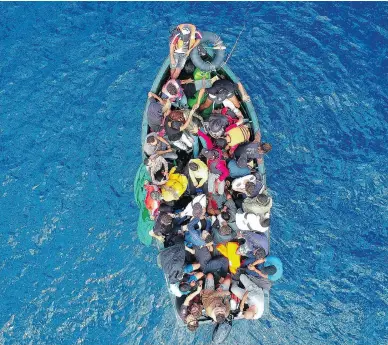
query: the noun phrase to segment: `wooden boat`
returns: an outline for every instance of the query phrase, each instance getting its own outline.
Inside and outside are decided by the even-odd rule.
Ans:
[[[144,227],[146,227],[147,232],[152,229],[152,222],[147,218],[148,212],[145,208],[144,203],[144,194],[141,190],[144,180],[144,165],[141,165],[136,176],[135,183],[135,192],[137,203],[140,209],[139,222],[140,232],[138,228],[139,235],[144,238]],[[238,94],[237,96],[242,104],[241,110],[254,133],[260,130],[257,115],[251,101],[245,102],[242,101],[242,95]],[[169,57],[167,57],[160,69],[155,79],[151,88],[151,92],[158,94],[160,93],[163,85],[169,78],[170,69],[169,68]],[[170,293],[172,303],[178,324],[184,326],[183,322],[179,316],[178,311],[186,296],[183,296],[179,298]],[[149,128],[147,122],[147,111],[150,101],[147,99],[143,116],[141,132],[141,145],[145,142],[145,138],[149,132]],[[221,76],[236,83],[240,80],[237,77],[227,65],[224,65],[221,69],[217,70],[217,75]],[[261,320],[266,318],[270,315],[269,308],[269,292],[264,290],[265,302],[264,313]],[[266,184],[266,176],[264,162],[261,165],[257,167],[263,178],[265,186]],[[210,318],[204,315],[199,320],[199,325],[213,322]],[[163,249],[163,245],[159,242],[155,241],[159,250]],[[231,314],[230,319],[239,320],[239,318],[235,315]],[[166,276],[165,276],[167,287],[169,287],[169,283]],[[143,241],[144,243],[152,241],[151,237],[148,241]],[[148,229],[145,223],[146,221],[149,224]],[[143,151],[143,159],[144,161],[145,155]],[[268,230],[268,239],[270,235]],[[143,234],[139,233],[143,230]],[[136,188],[141,188],[138,191]],[[212,72],[213,77],[214,72]]]

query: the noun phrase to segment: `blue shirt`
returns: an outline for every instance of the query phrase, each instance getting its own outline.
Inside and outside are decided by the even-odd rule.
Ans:
[[[272,256],[268,256],[266,259],[266,260],[263,265],[265,267],[272,266],[272,265],[276,267],[277,271],[276,273],[272,275],[268,275],[268,279],[272,281],[275,281],[281,278],[283,274],[283,266],[281,261],[278,257]]]
[[[202,239],[201,235],[201,231],[199,229],[195,229],[195,225],[199,222],[200,218],[193,218],[188,225],[188,230],[185,235],[185,241],[192,244],[192,245],[201,247],[202,246],[206,245],[206,242]]]

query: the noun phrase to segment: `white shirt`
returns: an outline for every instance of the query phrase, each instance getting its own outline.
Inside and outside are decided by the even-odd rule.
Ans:
[[[206,196],[205,194],[201,194],[199,195],[198,195],[188,204],[184,210],[184,211],[181,212],[180,217],[190,216],[191,218],[193,215],[193,205],[196,203],[200,203],[203,209],[205,209],[207,205],[207,201]]]
[[[235,191],[246,194],[245,185],[247,182],[251,182],[255,184],[256,184],[256,176],[251,174],[240,178],[235,179],[232,183],[232,189]],[[264,184],[263,187],[260,191],[260,193],[265,189]]]
[[[262,227],[260,224],[260,215],[256,215],[252,213],[236,213],[236,224],[239,230],[246,231],[252,231],[265,232],[270,228],[268,227]]]

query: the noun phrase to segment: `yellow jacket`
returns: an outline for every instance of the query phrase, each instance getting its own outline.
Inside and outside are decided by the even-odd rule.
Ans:
[[[232,147],[239,144],[249,141],[250,135],[249,128],[245,125],[241,125],[231,129],[227,132],[225,133],[228,135],[230,139],[229,146]]]
[[[190,163],[191,162],[196,163],[199,167],[198,171],[193,171],[189,169],[189,174],[190,178],[194,185],[198,184],[197,185],[196,187],[202,187],[205,182],[207,181],[208,177],[208,168],[206,164],[207,163],[205,163],[199,159],[192,159],[188,162]],[[199,183],[198,179],[200,179]]]
[[[240,260],[241,256],[236,253],[237,249],[239,248],[239,244],[236,242],[229,242],[225,244],[218,244],[216,247],[219,252],[224,256],[229,259],[229,269],[231,273],[235,274],[237,271],[241,264]]]
[[[168,180],[165,184],[161,186],[161,192],[163,200],[168,201],[173,201],[178,200],[185,191],[186,191],[188,183],[187,177],[181,174],[177,173],[175,173],[176,167],[173,167],[170,171],[169,173]]]

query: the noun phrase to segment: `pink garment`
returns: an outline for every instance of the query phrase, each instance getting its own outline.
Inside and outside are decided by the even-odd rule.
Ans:
[[[221,182],[225,180],[229,175],[229,170],[227,167],[226,161],[223,159],[219,159],[218,157],[218,163],[216,166],[216,167],[221,173],[220,177],[217,179]],[[222,154],[221,152],[221,156],[222,158]]]
[[[237,125],[235,122],[234,124],[233,124],[229,126],[225,129],[225,133],[226,133],[230,130],[238,126]]]
[[[229,108],[225,107],[223,109],[222,107],[221,114],[225,116],[228,120],[229,125],[235,124],[239,120],[238,118],[234,118],[228,114],[228,112]]]
[[[213,149],[214,146],[210,137],[204,133],[200,130],[198,130],[198,136],[204,139],[206,143],[206,149],[210,150]]]
[[[207,164],[209,168],[213,162],[217,162],[215,168],[221,172],[221,174],[219,178],[218,178],[220,182],[224,181],[229,175],[229,170],[227,167],[226,161],[221,157],[223,157],[222,152],[220,149],[215,147],[212,141],[209,136],[204,133],[200,130],[198,130],[198,136],[199,136],[205,140],[207,146],[207,150],[216,150],[220,157],[214,160],[207,160]]]

